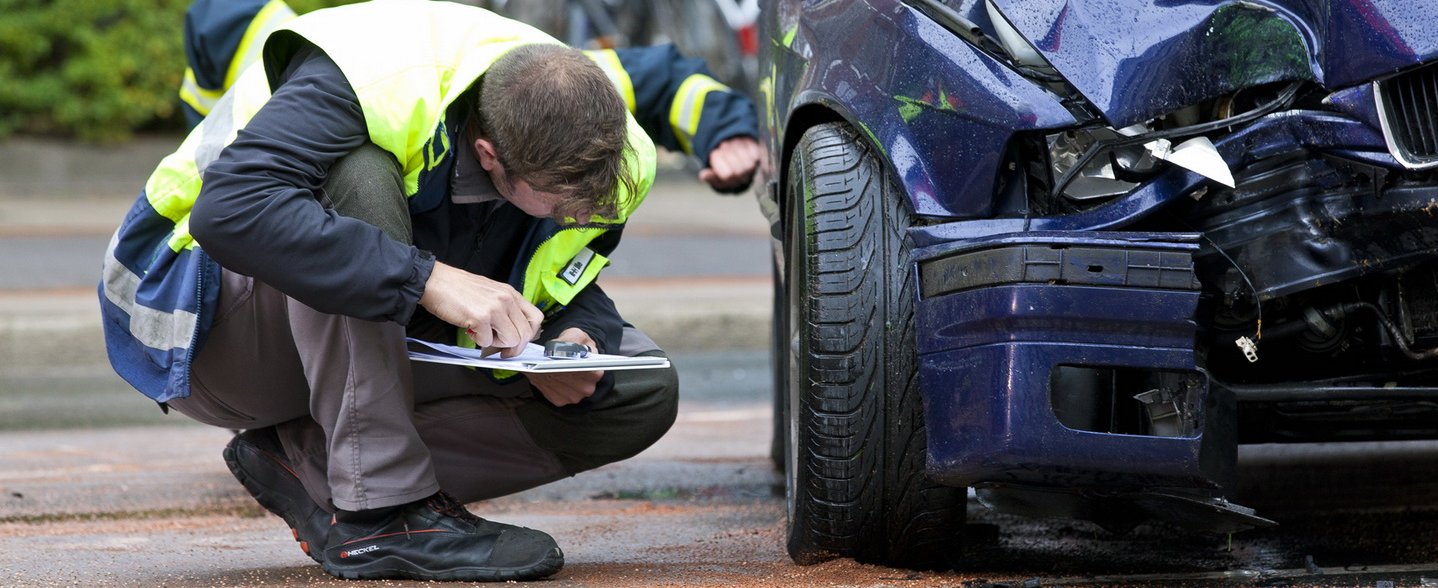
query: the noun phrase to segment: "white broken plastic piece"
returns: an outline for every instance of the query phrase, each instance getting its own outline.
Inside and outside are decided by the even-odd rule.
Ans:
[[[1165,139],[1159,139],[1145,144],[1145,148],[1155,157],[1187,169],[1231,188],[1236,185],[1230,169],[1211,141],[1207,137],[1197,136],[1175,146]]]
[[[1237,339],[1235,343],[1245,356],[1250,363],[1254,363],[1258,361],[1257,346],[1254,340],[1246,336],[1242,336]]]

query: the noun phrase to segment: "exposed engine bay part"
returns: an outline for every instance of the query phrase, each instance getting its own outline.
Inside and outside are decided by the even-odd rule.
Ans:
[[[1438,358],[1438,266],[1431,262],[1438,254],[1438,230],[1433,222],[1434,192],[1424,187],[1424,178],[1371,172],[1363,166],[1336,158],[1316,159],[1278,154],[1241,170],[1239,187],[1173,207],[1168,221],[1203,232],[1206,247],[1195,257],[1195,267],[1211,305],[1200,320],[1209,335],[1210,369],[1218,378],[1237,384],[1314,381],[1346,374],[1399,373],[1421,369],[1417,363]],[[1235,340],[1246,335],[1252,340],[1252,348]],[[1416,382],[1399,377],[1400,386]],[[1262,358],[1253,364],[1250,352]]]
[[[1271,324],[1263,329],[1262,360],[1252,365],[1218,344],[1244,328],[1249,316],[1233,307],[1213,314],[1213,334],[1208,364],[1213,388],[1229,391],[1242,408],[1239,412],[1240,443],[1315,442],[1426,439],[1438,434],[1438,380],[1430,368],[1438,354],[1438,267],[1428,262],[1399,272],[1377,274],[1266,301]]]
[[[1235,344],[1244,355],[1249,363],[1256,363],[1259,359],[1256,342],[1251,338],[1247,336],[1241,336],[1235,340]]]
[[[1360,310],[1369,312],[1377,322],[1388,334],[1393,344],[1402,355],[1411,360],[1420,361],[1438,357],[1438,347],[1413,350],[1410,334],[1393,321],[1380,307],[1368,302],[1351,302],[1324,309],[1310,307],[1303,310],[1303,320],[1289,322],[1269,331],[1269,340],[1281,339],[1287,336],[1299,336],[1303,338],[1303,347],[1311,351],[1322,352],[1333,348],[1323,343],[1335,341],[1340,327],[1348,315]],[[1234,342],[1250,363],[1258,362],[1257,343],[1247,336],[1241,336]]]
[[[1408,359],[1419,361],[1438,357],[1438,347],[1419,350],[1412,349],[1407,335],[1377,306],[1368,302],[1353,302],[1322,310],[1306,309],[1305,316],[1311,319],[1308,323],[1311,331],[1321,334],[1325,332],[1332,333],[1332,328],[1326,319],[1330,317],[1340,322],[1349,314],[1357,310],[1363,310],[1371,313],[1378,322],[1389,334],[1394,345]]]
[[[1167,139],[1158,139],[1144,144],[1144,148],[1151,157],[1182,167],[1230,188],[1235,187],[1235,181],[1231,171],[1210,139],[1204,136],[1197,136],[1184,141],[1175,146]]]
[[[1135,125],[1116,130],[1104,127],[1072,130],[1048,135],[1047,140],[1054,177],[1072,176],[1063,193],[1064,197],[1081,201],[1107,198],[1124,194],[1161,169],[1159,162],[1167,162],[1192,171],[1230,188],[1235,186],[1232,172],[1211,141],[1203,136],[1193,137],[1175,145],[1169,139],[1160,138],[1140,144],[1121,145],[1110,149],[1107,158],[1094,159],[1080,169],[1079,163],[1090,148],[1101,142],[1144,135],[1152,132],[1147,125]]]

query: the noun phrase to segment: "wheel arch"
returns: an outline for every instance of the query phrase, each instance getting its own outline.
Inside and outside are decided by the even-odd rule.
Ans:
[[[967,42],[912,7],[898,0],[840,0],[782,16],[777,29],[790,32],[765,54],[771,71],[766,99],[770,122],[783,147],[775,153],[776,178],[782,187],[793,148],[805,132],[817,124],[843,121],[852,127],[878,155],[915,215],[933,218],[983,218],[992,215],[994,188],[1006,148],[1015,133],[1072,126],[1077,121],[1057,96]],[[860,28],[865,32],[853,43],[834,43],[833,39],[851,39]]]
[[[794,195],[787,192],[787,188],[790,177],[790,163],[794,152],[804,134],[814,127],[830,123],[842,123],[856,130],[870,150],[879,150],[874,137],[862,132],[863,127],[855,122],[852,115],[848,115],[829,105],[817,102],[800,106],[790,114],[783,136],[783,142],[776,165],[776,198],[780,227],[788,227],[789,213]],[[887,158],[880,158],[880,163],[889,174],[895,173]],[[905,192],[907,201],[907,186],[899,185]],[[912,201],[908,205],[912,213]]]

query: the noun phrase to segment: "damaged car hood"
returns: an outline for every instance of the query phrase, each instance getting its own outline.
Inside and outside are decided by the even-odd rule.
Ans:
[[[1438,3],[1424,0],[1198,0],[1161,2],[1128,0],[992,0],[1016,30],[1115,126],[1125,126],[1240,89],[1271,82],[1306,80],[1334,89],[1363,83],[1401,70],[1438,54]]]

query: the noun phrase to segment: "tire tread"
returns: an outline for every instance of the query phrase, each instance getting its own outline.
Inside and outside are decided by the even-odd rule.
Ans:
[[[789,423],[801,427],[797,481],[803,492],[796,505],[796,521],[791,521],[790,552],[799,563],[811,563],[835,556],[849,556],[864,561],[921,568],[947,567],[957,556],[965,509],[964,490],[934,485],[924,476],[926,441],[914,348],[914,292],[911,243],[905,231],[912,221],[902,199],[868,146],[851,129],[837,123],[814,127],[800,140],[793,172],[809,183],[791,197],[804,199],[790,238],[805,238],[805,258],[788,261],[807,268],[805,284],[790,284],[806,297],[804,324],[808,391],[800,400],[800,414]]]

